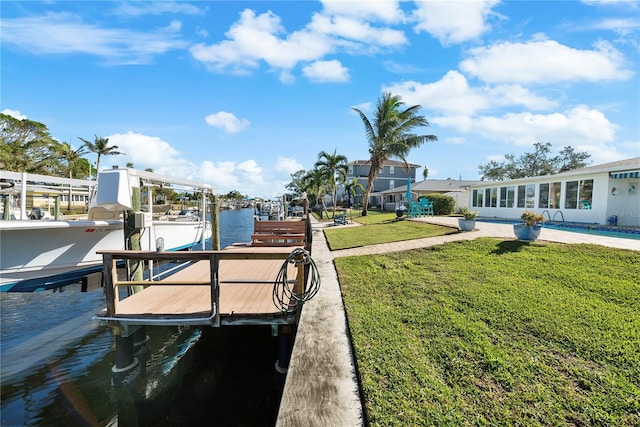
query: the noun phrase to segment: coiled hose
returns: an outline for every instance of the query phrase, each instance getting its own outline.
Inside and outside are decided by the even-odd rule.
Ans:
[[[281,267],[274,283],[273,292],[273,302],[280,311],[287,314],[293,314],[306,302],[312,299],[318,293],[320,286],[320,277],[315,263],[308,252],[301,248],[296,248],[290,253]],[[309,284],[300,295],[294,291],[297,283],[295,281],[290,283],[287,274],[288,267],[290,263],[304,269],[307,264],[309,267]]]

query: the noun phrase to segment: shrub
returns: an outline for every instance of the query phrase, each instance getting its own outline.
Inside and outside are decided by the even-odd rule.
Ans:
[[[532,226],[537,224],[542,223],[545,221],[544,216],[541,214],[537,214],[531,211],[524,211],[521,216],[521,218],[527,226]]]
[[[451,196],[446,195],[438,193],[432,193],[419,197],[422,198],[427,198],[433,203],[434,215],[450,215],[454,213],[455,209],[455,199]]]
[[[479,212],[470,210],[467,208],[463,208],[462,210],[461,208],[461,213],[463,216],[465,220],[472,220],[477,218]]]

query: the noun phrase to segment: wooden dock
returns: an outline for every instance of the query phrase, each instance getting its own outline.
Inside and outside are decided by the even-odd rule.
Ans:
[[[282,280],[286,280],[286,285],[298,293],[304,292],[304,264],[288,261],[294,251],[303,249],[299,247],[257,247],[245,246],[216,251],[162,252],[142,251],[101,251],[104,261],[104,279],[107,308],[97,315],[98,319],[107,320],[111,326],[132,325],[206,325],[215,326],[239,324],[293,324],[296,320],[290,309],[297,303],[281,291]],[[192,264],[164,279],[152,281],[123,281],[118,279],[115,265],[118,260],[141,261],[154,261],[167,260],[192,261]],[[121,300],[117,297],[120,286],[144,286],[142,290]],[[284,307],[279,306],[273,301],[284,297]],[[278,277],[283,275],[283,265],[286,270],[286,278]]]

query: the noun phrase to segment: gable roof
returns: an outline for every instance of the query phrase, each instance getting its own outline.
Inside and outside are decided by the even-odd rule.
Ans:
[[[383,163],[383,166],[393,166],[404,167],[405,163],[401,161],[392,160],[388,160]],[[356,160],[347,163],[347,166],[360,165],[370,165],[372,161],[368,160]],[[409,163],[407,163],[410,169],[411,168],[417,168],[421,167],[421,165]]]

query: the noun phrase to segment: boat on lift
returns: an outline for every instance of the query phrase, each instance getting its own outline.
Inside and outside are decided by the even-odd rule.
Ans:
[[[21,205],[19,213],[13,212],[14,219],[0,221],[0,291],[25,292],[50,289],[78,281],[89,274],[102,270],[102,257],[95,252],[106,249],[124,250],[130,228],[125,226],[125,213],[131,211],[133,188],[146,186],[148,205],[145,211],[134,212],[134,230],[140,231],[140,245],[143,250],[161,250],[174,251],[195,248],[204,249],[205,243],[212,235],[211,223],[202,215],[196,218],[182,218],[165,215],[154,218],[151,193],[153,187],[164,185],[180,186],[202,194],[200,212],[206,212],[207,195],[214,194],[214,188],[210,185],[129,168],[115,169],[100,172],[97,187],[95,181],[73,180],[50,176],[0,171],[0,181],[9,182],[16,185],[4,185],[4,190],[19,191]],[[86,220],[32,220],[26,213],[25,201],[29,183],[40,185],[53,184],[70,193],[71,186],[81,187],[93,195]],[[10,203],[4,203],[4,209],[8,208]]]

